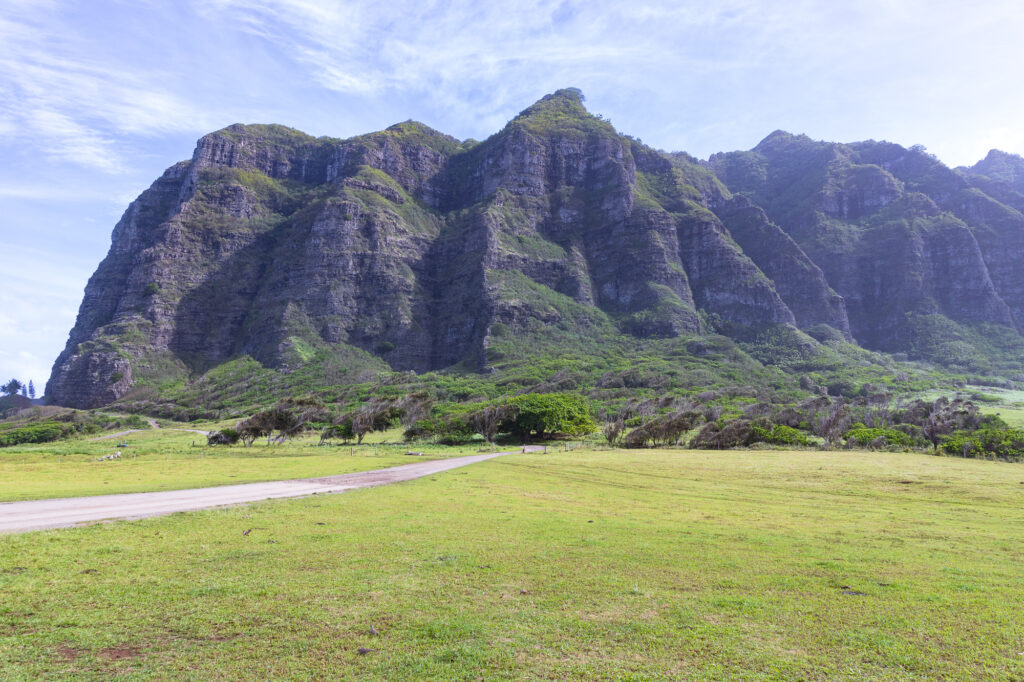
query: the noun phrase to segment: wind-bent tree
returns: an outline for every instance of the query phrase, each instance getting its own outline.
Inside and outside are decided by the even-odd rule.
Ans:
[[[361,444],[366,434],[377,431],[385,431],[397,419],[401,418],[410,408],[402,405],[406,399],[384,398],[373,398],[348,415],[344,419],[350,420],[352,430],[357,440],[357,444]],[[411,400],[409,405],[416,405],[411,409],[415,413],[422,413],[423,409],[429,410],[424,401]]]
[[[826,446],[830,447],[840,441],[852,423],[848,406],[842,398],[837,398],[836,402],[818,414],[812,425],[814,434],[822,437],[825,441]]]
[[[489,444],[493,444],[502,423],[516,417],[517,409],[513,406],[500,404],[484,407],[465,416],[465,421],[475,432],[483,436]]]
[[[274,431],[278,433],[276,440],[280,443],[301,433],[309,427],[310,422],[320,422],[329,414],[323,404],[314,398],[287,398],[270,408],[259,412],[237,424],[235,431],[246,446],[250,445],[258,438],[266,436],[269,444],[274,440]]]
[[[620,414],[604,425],[602,432],[606,439],[609,445],[615,445],[619,440],[621,435],[625,429],[625,420]]]
[[[678,444],[683,435],[695,428],[705,421],[703,414],[695,409],[688,409],[684,408],[651,420],[628,434],[625,439],[626,446],[635,447],[641,447],[652,441],[655,445],[662,444]]]
[[[349,441],[355,437],[351,416],[345,415],[322,429],[319,445],[322,445],[329,440],[334,439],[339,439],[345,442]]]

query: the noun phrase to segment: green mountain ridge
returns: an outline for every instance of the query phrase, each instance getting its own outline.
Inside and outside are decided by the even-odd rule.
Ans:
[[[293,390],[340,394],[370,384],[432,384],[463,400],[511,391],[579,389],[607,399],[630,390],[695,391],[728,386],[787,392],[814,385],[913,382],[929,371],[899,364],[908,359],[940,364],[955,373],[1013,376],[1023,370],[1024,279],[1014,265],[1024,250],[1024,217],[1013,203],[1019,194],[1018,157],[993,157],[971,169],[949,170],[922,150],[885,143],[828,144],[777,131],[749,152],[718,153],[706,162],[649,148],[586,111],[580,91],[567,88],[539,100],[486,140],[461,142],[412,120],[348,140],[314,138],[281,125],[234,125],[201,138],[191,160],[174,165],[130,206],[113,231],[111,251],[90,280],[75,326],[47,387],[51,403],[92,408],[117,401],[143,409],[162,404],[222,409],[265,402]]]

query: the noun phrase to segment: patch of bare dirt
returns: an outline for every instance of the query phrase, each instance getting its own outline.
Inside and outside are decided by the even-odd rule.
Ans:
[[[136,658],[142,655],[140,650],[136,647],[119,646],[106,648],[99,650],[99,655],[107,660],[114,661],[133,658]]]
[[[81,654],[81,650],[72,647],[60,646],[55,651],[58,656],[64,660],[70,662],[76,660]]]

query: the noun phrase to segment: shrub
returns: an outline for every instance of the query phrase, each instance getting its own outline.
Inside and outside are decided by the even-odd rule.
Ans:
[[[55,441],[78,432],[73,424],[64,424],[51,421],[3,430],[0,434],[0,447],[31,443],[43,443]]]
[[[812,441],[808,438],[806,434],[795,428],[780,424],[776,424],[770,427],[756,424],[751,427],[750,443],[759,442],[763,442],[771,444],[796,446],[795,445],[805,446],[812,444]]]
[[[207,435],[208,445],[232,445],[237,443],[240,439],[240,434],[234,429],[230,428],[226,428],[219,431],[213,431]]]
[[[1010,429],[983,428],[976,431],[959,431],[946,438],[941,445],[943,451],[952,455],[973,458],[989,458],[1010,461],[1024,461],[1024,430],[1016,429]]]
[[[870,428],[860,424],[855,424],[845,435],[848,445],[853,444],[875,448],[883,445],[887,447],[909,447],[913,444],[911,436],[901,430],[886,428]]]

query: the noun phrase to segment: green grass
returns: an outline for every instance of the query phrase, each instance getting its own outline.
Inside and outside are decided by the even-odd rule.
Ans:
[[[335,495],[0,538],[0,658],[6,679],[616,679],[1019,679],[1024,673],[1020,604],[1024,596],[1023,469],[1018,465],[904,454],[844,452],[603,451],[510,456],[415,481]]]
[[[0,502],[34,499],[181,489],[341,474],[382,468],[432,459],[476,453],[480,445],[469,445],[457,448],[423,444],[408,446],[397,442],[401,430],[371,434],[361,446],[336,444],[318,448],[319,435],[310,435],[280,444],[267,445],[263,439],[250,446],[207,447],[203,434],[162,429],[132,433],[117,439],[94,441],[83,439],[30,446],[17,446],[0,450]],[[121,460],[95,461],[99,457],[117,452],[123,453]],[[425,457],[413,457],[403,454],[410,450],[424,453]],[[115,447],[122,442],[129,443],[127,448]]]

